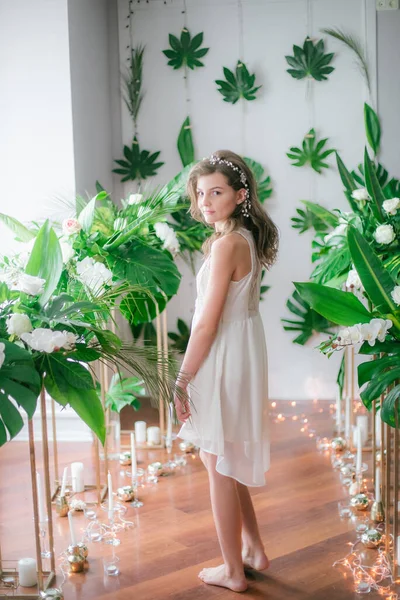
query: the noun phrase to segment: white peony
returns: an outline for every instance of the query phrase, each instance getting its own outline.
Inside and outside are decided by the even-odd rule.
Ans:
[[[37,328],[31,333],[24,333],[20,335],[21,339],[33,349],[42,352],[50,353],[63,347],[68,341],[67,336],[63,332],[42,328]]]
[[[363,290],[364,289],[362,283],[358,274],[356,270],[355,269],[351,269],[348,274],[348,276],[346,282],[346,288],[350,288]]]
[[[69,218],[71,219],[65,219],[62,224],[63,233],[69,236],[79,232],[82,228],[82,227],[78,220],[73,218]]]
[[[391,293],[391,295],[393,299],[396,304],[400,305],[400,286],[395,286]]]
[[[31,322],[29,318],[26,314],[19,313],[15,313],[10,315],[7,321],[7,331],[9,335],[16,335],[20,338],[22,333],[31,332],[33,328]]]
[[[324,242],[326,243],[331,239],[334,237],[347,235],[346,234],[348,226],[348,224],[347,223],[342,223],[339,225],[331,232],[324,237]]]
[[[64,264],[68,263],[73,257],[75,254],[75,252],[71,245],[67,242],[62,240],[60,240],[60,244],[62,255],[62,259]]]
[[[13,289],[34,296],[38,295],[42,293],[44,289],[44,285],[46,282],[44,279],[34,276],[29,275],[25,273],[19,273],[17,281],[13,284]]]
[[[141,194],[136,193],[134,194],[130,194],[129,198],[128,199],[128,204],[130,205],[139,204],[141,203],[143,199],[143,195]]]
[[[86,285],[94,295],[97,295],[105,284],[111,284],[113,274],[104,264],[93,260],[90,256],[77,263],[77,271],[79,278],[85,286]]]
[[[390,244],[395,238],[395,234],[392,225],[388,224],[378,225],[374,233],[374,236],[377,243],[382,244]]]
[[[397,209],[399,209],[400,207],[400,199],[398,198],[394,198],[386,200],[385,200],[382,205],[383,209],[387,214],[392,215],[396,215]]]
[[[370,197],[366,188],[360,188],[355,190],[354,190],[351,195],[355,200],[366,201],[366,200],[370,200]]]
[[[4,362],[5,358],[5,344],[1,342],[0,343],[0,368],[1,368]]]
[[[164,242],[163,248],[168,250],[173,254],[177,254],[180,250],[180,245],[175,232],[167,223],[163,222],[159,222],[154,225],[154,228],[157,236],[160,240]]]

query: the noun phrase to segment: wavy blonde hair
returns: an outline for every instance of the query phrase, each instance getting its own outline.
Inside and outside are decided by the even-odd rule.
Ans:
[[[242,227],[247,229],[253,234],[257,255],[261,265],[269,269],[276,260],[279,242],[279,234],[278,229],[264,209],[257,196],[257,185],[253,173],[242,158],[234,152],[227,150],[220,150],[212,154],[219,158],[231,162],[245,173],[249,191],[249,198],[251,202],[250,217],[244,217],[241,204],[237,205],[227,222],[222,232],[215,232],[203,243],[203,251],[206,256],[210,253],[211,247],[215,240]],[[240,174],[228,165],[219,163],[211,164],[209,158],[205,158],[194,166],[189,173],[186,190],[191,202],[190,213],[194,219],[207,225],[199,208],[197,197],[197,184],[199,177],[212,174],[218,172],[224,175],[228,184],[236,191],[245,188],[240,180]]]

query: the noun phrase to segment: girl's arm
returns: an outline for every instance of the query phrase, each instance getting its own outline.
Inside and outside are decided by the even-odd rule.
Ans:
[[[211,247],[210,271],[202,313],[191,334],[188,345],[178,378],[177,385],[184,389],[197,372],[209,352],[216,335],[226,300],[232,276],[236,267],[237,241],[235,236],[226,236],[215,241]],[[178,417],[182,422],[190,416],[188,402],[183,403],[175,398],[175,403]]]

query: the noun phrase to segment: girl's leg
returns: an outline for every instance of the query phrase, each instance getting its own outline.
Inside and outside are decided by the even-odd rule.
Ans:
[[[269,561],[265,553],[259,530],[253,505],[250,494],[246,486],[237,482],[237,489],[240,503],[242,518],[242,558],[245,565],[257,570],[263,570],[267,569],[269,565]]]
[[[241,516],[240,503],[236,486],[236,481],[229,477],[224,476],[218,473],[215,468],[217,456],[201,451],[201,457],[207,468],[209,478],[212,509],[215,524],[223,558],[224,564],[215,568],[204,569],[198,576],[206,583],[226,587],[237,592],[246,591],[247,585],[241,555]]]

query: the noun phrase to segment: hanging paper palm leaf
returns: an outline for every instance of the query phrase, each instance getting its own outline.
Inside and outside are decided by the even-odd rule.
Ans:
[[[137,48],[131,49],[130,61],[130,65],[125,75],[123,75],[123,79],[125,90],[124,100],[133,121],[136,124],[140,107],[143,100],[143,94],[141,91],[143,67],[143,59],[144,47],[138,44]]]
[[[172,34],[169,34],[169,42],[172,49],[163,50],[164,55],[169,59],[168,65],[172,66],[175,70],[180,68],[184,65],[187,65],[192,70],[196,67],[203,67],[204,65],[199,59],[204,57],[210,48],[200,48],[203,41],[203,32],[199,33],[192,38],[191,37],[189,31],[185,28],[183,28],[181,33],[180,40]]]
[[[187,117],[184,122],[181,128],[178,139],[177,144],[178,149],[183,166],[183,168],[194,161],[194,148],[191,128],[190,117]]]
[[[284,330],[289,331],[298,331],[301,333],[292,342],[303,345],[313,336],[315,332],[332,334],[331,327],[332,329],[333,324],[313,310],[310,306],[300,295],[297,290],[295,290],[291,299],[288,299],[286,305],[289,310],[298,318],[297,320],[281,319],[284,324]]]
[[[261,164],[247,157],[243,157],[244,160],[249,167],[252,171],[255,177],[257,185],[257,196],[261,203],[271,196],[273,190],[271,186],[271,179],[269,175],[263,180],[264,173],[264,169]]]
[[[332,153],[336,151],[334,149],[330,149],[322,151],[328,139],[329,138],[321,139],[315,146],[316,139],[315,130],[312,128],[304,138],[301,149],[297,147],[291,147],[287,155],[290,159],[294,161],[292,164],[298,167],[303,166],[308,162],[316,172],[321,173],[322,168],[329,168],[329,165],[324,160]]]
[[[172,341],[171,348],[179,353],[184,354],[186,351],[189,340],[190,334],[190,328],[183,319],[178,318],[177,323],[178,333],[172,332],[168,332],[168,336]]]
[[[126,159],[114,160],[122,168],[113,169],[114,172],[123,176],[121,180],[123,182],[130,180],[143,179],[156,175],[157,170],[165,163],[163,162],[155,162],[160,154],[160,151],[150,154],[150,152],[146,150],[141,151],[136,137],[135,136],[131,148],[124,146],[123,153]]]
[[[328,64],[333,60],[334,53],[324,54],[324,42],[321,38],[315,46],[311,39],[307,38],[304,43],[303,48],[295,45],[293,47],[294,56],[285,56],[287,62],[292,68],[286,70],[290,75],[296,79],[301,79],[310,77],[318,81],[327,80],[327,76],[335,69]]]
[[[239,60],[236,67],[235,74],[227,68],[223,67],[224,74],[226,79],[224,80],[216,80],[217,85],[220,86],[218,90],[224,97],[224,101],[234,104],[242,97],[243,98],[250,101],[256,99],[255,93],[263,86],[254,87],[255,79],[255,74],[250,75],[248,70],[245,64]]]
[[[371,81],[368,64],[365,51],[360,42],[353,34],[349,34],[338,28],[330,29],[331,28],[326,28],[321,31],[342,42],[355,53],[358,67],[365,79],[368,87],[369,92],[371,92]]]

